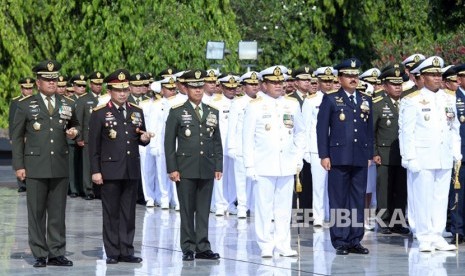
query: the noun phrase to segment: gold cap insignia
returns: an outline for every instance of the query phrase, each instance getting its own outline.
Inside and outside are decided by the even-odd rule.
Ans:
[[[288,74],[291,75],[292,73],[292,69],[288,69]]]
[[[51,62],[50,61],[47,65],[48,72],[49,70],[50,72],[53,71],[54,67],[54,64]]]
[[[63,76],[59,76],[59,78],[58,78],[61,83],[64,79],[64,77]]]
[[[80,75],[80,79],[83,80],[84,80],[84,75]]]
[[[436,67],[439,67],[440,65],[439,59],[436,57],[434,59],[433,57],[432,65]]]
[[[209,71],[209,76],[212,77],[216,76],[215,75],[215,72],[212,70]]]
[[[140,80],[140,76],[141,78],[140,74],[137,74],[136,77],[137,80]]]
[[[273,72],[274,75],[276,76],[280,76],[282,73],[280,68],[278,67],[276,67]]]
[[[123,72],[120,72],[119,76],[118,74],[118,80],[122,81],[126,79],[126,77],[124,73]]]
[[[250,77],[252,80],[256,80],[257,78],[257,74],[254,72],[253,72]]]
[[[375,70],[372,71],[372,76],[374,77],[378,77],[378,72]]]
[[[172,73],[172,69],[170,68],[167,70],[169,72],[167,73],[171,75]]]
[[[400,71],[401,70],[397,69],[395,71],[395,76],[398,77],[400,76]]]
[[[229,82],[230,83],[232,84],[236,82],[235,81],[234,77],[230,77]]]
[[[170,85],[171,84],[175,83],[174,79],[171,77],[169,80]]]
[[[306,73],[309,73],[310,68],[309,67],[305,67],[304,69]]]
[[[332,73],[332,72],[331,68],[327,67],[325,70],[324,74],[327,75],[331,75]]]
[[[27,85],[28,84],[32,83],[31,82],[31,81],[28,77],[26,80]]]
[[[96,76],[98,77],[96,78],[101,78],[101,73],[99,72],[97,72]]]
[[[356,61],[355,60],[351,60],[351,67],[355,68],[356,66]]]
[[[196,79],[200,79],[201,75],[201,72],[200,71],[196,71],[195,73],[195,77]]]
[[[420,56],[419,55],[415,55],[413,59],[415,63],[419,61],[420,60]]]

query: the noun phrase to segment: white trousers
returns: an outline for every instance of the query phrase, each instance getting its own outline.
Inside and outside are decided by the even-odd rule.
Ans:
[[[407,212],[406,216],[408,219],[409,227],[412,233],[414,234],[416,233],[414,211],[414,204],[413,199],[414,201],[413,192],[413,181],[412,183],[413,176],[417,173],[413,173],[408,170],[407,171]]]
[[[290,249],[290,224],[292,212],[292,197],[293,191],[294,175],[288,176],[257,176],[257,180],[254,184],[255,206],[255,231],[258,244],[261,250],[271,251],[275,248],[282,250],[286,250]],[[274,231],[272,234],[273,228],[272,219],[274,218]]]
[[[243,211],[245,212],[249,209],[253,209],[251,205],[253,203],[252,192],[252,180],[246,176],[246,169],[243,160],[243,156],[237,156],[234,160],[234,178],[236,186],[237,201],[238,203],[237,207],[238,211]]]
[[[430,170],[424,169],[419,172],[412,174],[412,193],[408,194],[408,198],[412,197],[413,206],[413,210],[415,217],[415,226],[417,238],[419,242],[434,242],[442,239],[442,233],[446,226],[448,202],[448,198],[451,179],[451,169],[442,169]]]
[[[327,187],[328,185],[328,172],[322,167],[320,163],[320,159],[317,153],[311,153],[311,170],[313,187],[312,194],[313,199],[312,200],[313,217],[314,221],[321,223],[326,220],[329,220],[329,204]]]
[[[231,158],[225,155],[223,157],[223,177],[219,180],[214,179],[214,184],[212,198],[212,204],[211,202],[212,209],[223,211],[227,211],[230,205],[235,199],[235,186],[234,189],[234,199],[230,203],[232,196],[230,195],[232,188],[229,186],[234,185],[234,176],[233,163]]]
[[[167,172],[165,156],[163,152],[162,154],[156,156],[156,166],[159,173],[156,175],[157,179],[159,195],[159,203],[162,205],[169,205],[170,203],[175,206],[179,206],[179,201],[177,195],[176,185],[175,182],[171,181]]]
[[[144,197],[146,201],[150,200],[155,201],[157,197],[156,185],[157,181],[156,178],[157,174],[156,161],[154,156],[150,154],[144,146],[139,146],[140,161],[141,173],[141,178]]]

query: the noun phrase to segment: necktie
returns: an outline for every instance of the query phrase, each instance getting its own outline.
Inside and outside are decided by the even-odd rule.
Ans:
[[[125,109],[121,106],[119,107],[118,108],[119,113],[121,113],[125,119],[126,115],[125,117],[125,111],[124,113]]]
[[[396,109],[397,113],[399,110],[399,104],[398,106],[399,102],[396,100],[393,104]]]
[[[50,116],[51,115],[52,115],[54,111],[54,106],[53,108],[51,96],[47,96],[46,99],[48,103],[47,104],[47,108]]]
[[[201,120],[200,107],[198,106],[195,107],[195,112],[197,116],[199,119],[200,120]]]
[[[349,98],[351,102],[355,104],[354,97],[354,95],[350,95]]]

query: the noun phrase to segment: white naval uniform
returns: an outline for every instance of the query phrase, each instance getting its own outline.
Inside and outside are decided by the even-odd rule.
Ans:
[[[441,233],[446,227],[448,199],[453,161],[462,159],[460,148],[459,122],[456,115],[455,94],[449,94],[440,89],[435,93],[427,89],[427,87],[403,97],[401,105],[403,110],[400,114],[400,143],[403,147],[402,158],[407,161],[407,168],[408,176],[411,180],[411,192],[407,196],[413,199],[408,202],[413,204],[413,208],[415,223],[416,235],[421,247],[425,245],[434,247],[436,243],[445,243]]]
[[[158,185],[157,186],[157,190],[159,194],[158,200],[162,209],[167,209],[171,203],[175,208],[180,206],[179,204],[175,182],[171,181],[167,173],[164,148],[165,124],[170,110],[172,106],[183,103],[182,97],[173,96],[169,98],[162,97],[154,102],[152,110],[153,121],[156,129],[154,140],[149,145],[150,154],[155,157],[157,171],[159,172],[156,176]]]
[[[229,114],[229,122],[227,142],[227,147],[228,155],[234,159],[234,176],[236,187],[237,201],[238,205],[237,206],[238,214],[246,212],[249,209],[253,211],[252,184],[252,179],[246,176],[246,170],[244,165],[243,156],[242,137],[243,131],[244,115],[245,109],[252,99],[246,93],[244,96],[235,98],[232,102]]]
[[[236,193],[234,177],[233,159],[229,155],[226,147],[223,148],[223,174],[220,180],[215,179],[214,182],[211,209],[215,209],[217,214],[223,213],[235,209],[233,204],[236,199]],[[219,114],[219,122],[222,144],[227,146],[229,111],[233,99],[229,99],[222,94],[217,94],[210,103],[210,105],[218,110]]]
[[[314,225],[318,225],[322,226],[324,221],[329,219],[329,205],[327,188],[328,184],[328,172],[321,166],[318,151],[316,132],[317,117],[319,111],[319,107],[323,99],[324,93],[318,90],[316,93],[308,96],[303,103],[302,110],[303,118],[306,129],[305,140],[307,144],[307,153],[305,157],[306,161],[311,164],[311,171],[313,187],[312,196],[312,206]]]
[[[299,103],[296,99],[282,96],[276,99],[264,94],[250,102],[245,111],[243,131],[243,148],[244,162],[248,175],[257,180],[254,184],[255,206],[255,230],[258,244],[263,253],[275,250],[282,252],[291,250],[290,245],[290,223],[292,211],[292,201],[294,177],[298,169],[301,169],[305,147],[304,140],[305,130]],[[272,234],[273,219],[274,217],[274,233]]]
[[[157,184],[156,178],[157,172],[155,164],[155,158],[149,154],[147,154],[147,148],[143,146],[139,146],[141,177],[143,191],[144,197],[148,204],[147,206],[153,207],[153,205],[156,200],[157,196],[156,189]],[[154,105],[154,99],[150,98],[143,101],[139,104],[143,111],[146,124],[146,131],[148,132],[155,133],[155,128],[156,124],[154,123],[155,119],[152,114],[152,112]],[[148,146],[154,143],[152,138]]]

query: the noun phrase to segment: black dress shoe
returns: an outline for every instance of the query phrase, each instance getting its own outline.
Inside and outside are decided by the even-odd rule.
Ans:
[[[409,228],[404,227],[400,226],[397,226],[390,228],[391,232],[393,233],[405,235],[408,235],[410,232]]]
[[[107,257],[106,262],[106,264],[118,264],[119,260],[118,262],[118,257]]]
[[[59,257],[49,258],[47,264],[47,265],[56,266],[73,266],[73,262],[67,259],[66,257],[62,256],[57,256]]]
[[[456,239],[457,235],[453,235],[453,237],[450,242],[450,244],[455,244],[453,245],[457,244],[458,241],[458,244],[462,244],[464,241],[464,237],[462,235],[458,235],[458,240],[457,237]]]
[[[18,193],[25,192],[26,192],[26,187],[19,187],[18,189]]]
[[[182,259],[184,261],[193,261],[194,259],[194,252],[192,251],[188,251],[184,253]]]
[[[118,260],[120,261],[118,262],[138,263],[140,263],[144,260],[142,258],[133,256],[134,255],[129,255],[127,256],[120,256]]]
[[[211,250],[208,250],[203,252],[197,253],[195,254],[195,258],[198,259],[204,259],[215,260],[220,258],[220,255],[217,253],[212,252]]]
[[[71,198],[75,198],[79,195],[76,193],[71,193],[70,196]]]
[[[92,200],[96,197],[92,194],[88,194],[90,195],[86,195],[85,200]]]
[[[42,267],[46,267],[46,258],[42,257],[39,257],[39,259],[38,257],[33,265],[33,267],[39,268]]]
[[[348,249],[349,253],[360,254],[369,254],[369,250],[361,245],[362,244],[358,244]]]
[[[346,247],[342,246],[338,247],[336,249],[336,255],[348,255],[349,253],[348,249]]]
[[[392,234],[391,230],[387,227],[380,227],[378,230],[379,233],[387,235],[388,234]]]

